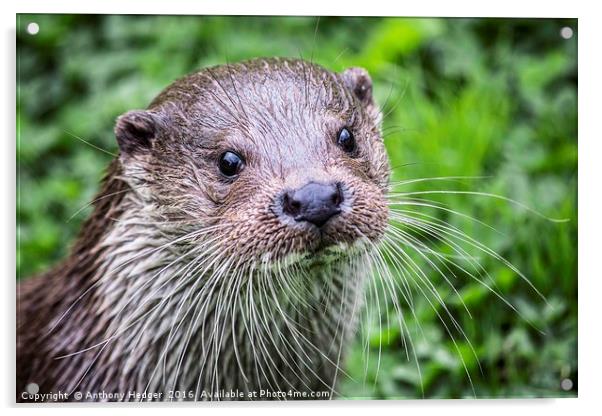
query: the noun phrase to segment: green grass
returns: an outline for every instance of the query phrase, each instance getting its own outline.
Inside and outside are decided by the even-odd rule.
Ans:
[[[423,195],[493,226],[498,232],[442,211],[425,208],[420,211],[450,223],[503,256],[524,273],[546,300],[501,262],[481,255],[479,260],[502,295],[516,308],[516,312],[458,267],[452,280],[457,293],[423,260],[421,266],[465,332],[470,344],[457,333],[448,334],[436,314],[446,312],[434,301],[435,308],[415,289],[413,314],[406,307],[404,320],[411,334],[416,355],[407,359],[397,320],[373,319],[363,329],[344,366],[356,382],[344,378],[340,390],[344,396],[360,398],[472,397],[474,391],[478,397],[529,397],[576,396],[577,387],[577,96],[576,39],[561,39],[560,28],[569,25],[577,33],[576,20],[321,18],[317,32],[314,17],[266,18],[21,15],[18,21],[18,177],[19,183],[17,277],[25,277],[44,270],[64,256],[89,208],[71,217],[91,200],[110,156],[74,139],[73,134],[111,152],[117,152],[112,130],[115,117],[129,109],[142,108],[172,80],[203,66],[261,56],[288,56],[309,58],[333,70],[359,65],[368,69],[374,79],[376,100],[385,108],[385,140],[393,168],[393,180],[448,176],[478,176],[482,179],[409,183],[399,191],[457,190],[493,193],[517,200],[549,217],[570,219],[565,223],[552,223],[519,206],[498,199],[468,195]],[[40,34],[31,37],[23,30],[31,20],[40,23]],[[563,378],[571,378],[575,387],[567,393],[559,388]],[[449,248],[430,240],[430,247],[451,254]],[[478,255],[472,247],[462,245],[470,254]],[[364,360],[367,345],[370,359]]]

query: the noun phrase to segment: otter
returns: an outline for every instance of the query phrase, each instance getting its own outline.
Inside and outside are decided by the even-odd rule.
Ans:
[[[372,95],[372,81],[366,70],[355,67],[336,73],[302,59],[264,58],[202,69],[171,84],[144,110],[130,111],[118,118],[114,131],[120,153],[110,164],[90,217],[86,220],[67,258],[43,275],[17,283],[17,400],[27,400],[26,388],[34,382],[39,394],[64,393],[68,400],[171,400],[332,398],[348,343],[355,332],[372,266],[368,254],[375,249],[389,222],[387,195],[390,168],[381,133],[381,113]]]

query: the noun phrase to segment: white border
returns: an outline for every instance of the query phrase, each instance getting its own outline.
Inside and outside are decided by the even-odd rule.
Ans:
[[[522,0],[490,2],[468,0],[401,2],[393,6],[394,0],[371,0],[362,2],[310,0],[281,2],[269,1],[231,0],[227,2],[179,0],[105,0],[94,3],[69,0],[40,1],[22,0],[17,4],[3,4],[0,18],[3,22],[1,90],[4,94],[0,115],[5,134],[2,140],[2,195],[5,202],[1,204],[4,235],[0,252],[0,260],[6,272],[3,277],[6,313],[2,321],[5,338],[1,345],[4,370],[0,382],[4,406],[11,407],[14,395],[14,316],[15,208],[15,13],[53,12],[57,13],[198,14],[363,15],[529,17],[579,17],[579,120],[579,259],[579,399],[512,400],[426,401],[381,402],[288,403],[284,406],[278,403],[198,405],[179,406],[173,411],[198,414],[213,410],[249,414],[304,414],[323,411],[365,414],[372,410],[384,414],[404,413],[426,415],[504,415],[529,411],[548,415],[589,414],[591,409],[600,409],[601,365],[600,309],[602,289],[601,265],[596,260],[601,243],[600,211],[601,145],[600,122],[602,109],[600,105],[602,69],[600,63],[601,17],[594,7],[595,2],[577,1],[551,1],[529,2]],[[55,406],[43,408],[44,414],[61,414],[68,413],[94,415],[106,411],[105,407],[119,408],[118,404],[83,408],[79,406]],[[137,408],[128,407],[127,412],[164,413],[168,405]],[[22,410],[28,412],[42,409],[27,407],[16,410],[13,404],[10,412]]]
[[[351,15],[374,16],[390,15],[413,16],[437,16],[506,17],[510,16],[531,17],[575,17],[582,8],[578,6],[579,1],[565,2],[558,1],[530,2],[522,0],[507,0],[503,2],[488,2],[486,7],[481,1],[440,1],[424,0],[417,2],[396,2],[385,0],[354,1],[350,0],[333,0],[329,1],[311,0],[280,2],[276,1],[256,0],[202,1],[192,2],[188,0],[145,0],[144,3],[128,0],[105,0],[93,3],[71,0],[55,0],[51,2],[28,0],[21,0],[17,8],[20,13],[47,12],[62,13],[112,13],[141,14],[240,14],[263,15]]]

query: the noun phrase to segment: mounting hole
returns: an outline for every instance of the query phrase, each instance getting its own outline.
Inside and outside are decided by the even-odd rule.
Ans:
[[[32,35],[36,35],[39,31],[39,26],[37,23],[33,22],[32,22],[28,24],[26,29],[28,34]]]
[[[39,391],[39,385],[35,383],[29,383],[28,385],[27,383],[26,390],[28,394],[34,395],[38,393]]]
[[[573,385],[572,379],[566,378],[561,381],[561,388],[565,391],[569,391],[572,389]]]
[[[560,35],[562,38],[567,40],[572,38],[573,36],[573,31],[571,27],[563,27],[560,31]]]

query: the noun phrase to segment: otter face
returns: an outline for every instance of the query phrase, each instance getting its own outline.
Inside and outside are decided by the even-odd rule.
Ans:
[[[147,111],[129,112],[118,119],[116,130],[124,176],[144,202],[145,209],[159,223],[177,225],[185,230],[208,229],[221,250],[241,259],[271,261],[297,257],[318,258],[326,252],[338,251],[342,256],[348,248],[358,244],[378,241],[386,228],[388,213],[386,198],[389,166],[380,132],[380,113],[373,101],[371,80],[365,69],[351,68],[338,75],[305,60],[263,59],[206,69],[175,82],[158,96]]]

